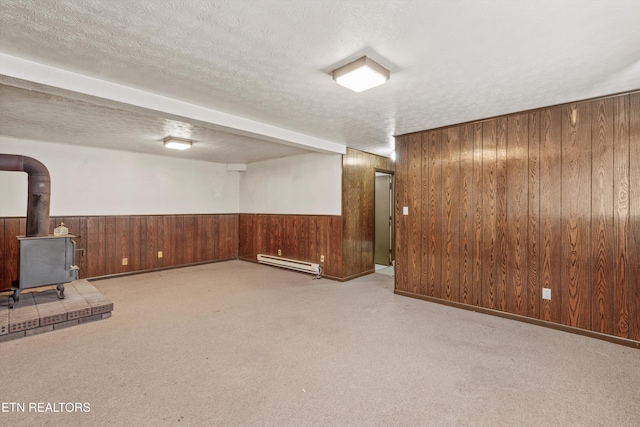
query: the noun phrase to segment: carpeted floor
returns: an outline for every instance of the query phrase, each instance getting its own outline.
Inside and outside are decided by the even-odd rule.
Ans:
[[[0,383],[0,425],[22,426],[43,425],[106,425],[335,426],[360,425],[511,426],[637,426],[640,419],[640,351],[594,339],[394,295],[392,280],[383,274],[372,274],[345,284],[242,261],[232,261],[93,282],[115,305],[111,319],[0,344],[0,361],[4,369]],[[34,409],[62,409],[54,403],[85,403],[90,412],[28,412],[32,403]],[[25,403],[25,412],[11,409],[10,402]]]

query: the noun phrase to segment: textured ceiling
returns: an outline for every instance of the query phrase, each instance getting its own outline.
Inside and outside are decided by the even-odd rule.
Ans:
[[[531,1],[327,0],[131,1],[107,0],[49,1],[3,0],[0,12],[0,52],[103,79],[383,155],[391,153],[392,136],[517,111],[640,88],[640,2],[636,0],[577,0]],[[391,70],[391,78],[386,85],[358,94],[336,85],[329,71],[366,53]],[[151,129],[142,127],[140,136]],[[137,131],[132,124],[131,137]]]
[[[308,151],[221,131],[185,120],[125,110],[21,88],[0,84],[0,129],[3,135],[52,142],[100,147],[194,159],[222,163],[243,164],[304,153]],[[191,149],[183,151],[166,150],[161,140],[168,135],[195,140]]]

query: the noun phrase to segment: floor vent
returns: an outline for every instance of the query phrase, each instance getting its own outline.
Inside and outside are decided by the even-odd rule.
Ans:
[[[315,274],[317,279],[321,277],[322,268],[319,264],[296,260],[289,259],[280,257],[262,254],[258,254],[257,257],[258,262],[264,264],[280,267],[308,273]]]

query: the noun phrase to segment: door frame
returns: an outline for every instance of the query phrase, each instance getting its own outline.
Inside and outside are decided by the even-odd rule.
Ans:
[[[375,179],[376,173],[381,173],[391,175],[390,204],[390,212],[392,219],[390,226],[390,255],[391,265],[395,266],[395,225],[396,221],[395,208],[395,175],[394,171],[378,168],[374,168],[374,198],[373,196],[374,204],[374,214],[373,247],[375,248],[376,236],[375,235],[375,209],[376,205],[375,184]],[[372,257],[373,264],[375,267],[375,249],[373,250]]]

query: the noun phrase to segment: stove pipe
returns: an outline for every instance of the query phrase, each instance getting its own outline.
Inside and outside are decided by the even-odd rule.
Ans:
[[[9,171],[22,171],[28,173],[28,202],[26,220],[26,237],[40,237],[47,236],[49,232],[50,202],[50,176],[46,167],[39,161],[27,156],[4,154],[0,154],[0,170]]]

